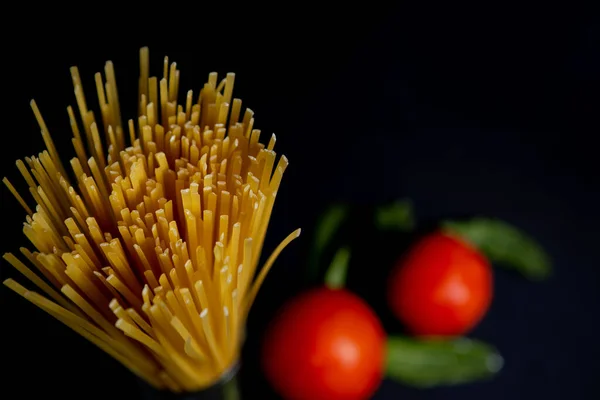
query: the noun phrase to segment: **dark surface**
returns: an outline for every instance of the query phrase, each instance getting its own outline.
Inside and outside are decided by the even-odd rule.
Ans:
[[[420,220],[432,220],[444,216],[479,214],[504,218],[532,234],[548,249],[555,262],[555,275],[545,283],[533,284],[512,273],[497,269],[495,276],[495,298],[489,314],[471,336],[496,344],[505,359],[505,369],[492,381],[447,389],[415,390],[385,381],[377,394],[377,399],[598,399],[599,311],[600,266],[598,260],[600,186],[597,137],[600,127],[600,27],[591,13],[542,9],[530,14],[521,9],[486,10],[474,18],[472,9],[425,9],[382,8],[334,13],[268,9],[280,17],[230,21],[225,13],[194,12],[198,21],[165,23],[160,13],[138,25],[133,19],[115,18],[100,21],[47,19],[42,11],[33,16],[26,10],[11,14],[12,29],[3,25],[4,49],[1,172],[23,189],[13,160],[39,152],[43,144],[27,101],[35,97],[61,152],[72,155],[66,106],[75,103],[68,68],[78,64],[90,100],[95,92],[93,76],[111,58],[115,64],[122,106],[130,99],[124,114],[132,115],[137,88],[138,48],[148,44],[155,72],[161,68],[164,54],[177,61],[182,73],[181,87],[198,89],[209,71],[237,72],[235,94],[256,112],[256,128],[278,134],[278,150],[290,159],[265,247],[267,253],[289,232],[298,227],[306,228],[301,240],[288,247],[270,274],[253,310],[241,377],[244,398],[269,398],[273,396],[259,372],[256,351],[262,330],[277,306],[299,288],[312,224],[327,202],[346,198],[365,206],[407,195],[414,199]],[[59,395],[64,399],[99,398],[138,398],[136,382],[120,365],[39,310],[1,287],[2,399]],[[349,283],[385,315],[380,305],[381,283],[389,266],[389,247],[365,232],[363,252],[372,252],[362,265],[354,264]],[[24,214],[5,188],[1,192],[3,219],[3,253],[29,244],[20,232]],[[17,275],[2,262],[2,278]],[[398,329],[395,323],[385,323],[390,331]]]

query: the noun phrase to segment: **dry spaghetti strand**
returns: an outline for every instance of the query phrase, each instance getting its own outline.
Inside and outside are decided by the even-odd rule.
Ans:
[[[40,277],[10,253],[4,258],[51,298],[47,299],[7,278],[5,285],[47,312],[101,348],[154,387],[176,391],[195,391],[211,385],[236,363],[239,356],[245,319],[260,287],[278,254],[301,233],[298,229],[282,241],[261,270],[258,265],[277,192],[288,161],[283,155],[277,162],[273,135],[267,145],[260,143],[260,131],[254,128],[254,113],[248,109],[242,113],[241,100],[233,97],[234,73],[220,80],[213,72],[197,95],[179,90],[180,72],[176,64],[165,57],[161,76],[150,76],[149,49],[141,48],[137,118],[126,121],[122,119],[113,62],[107,62],[103,72],[94,75],[100,112],[89,110],[77,67],[71,70],[77,106],[67,108],[76,157],[70,160],[72,172],[65,170],[37,104],[30,102],[48,150],[16,163],[37,206],[31,209],[27,201],[5,177],[3,181],[27,214],[23,231],[36,250],[21,249],[24,256],[41,272]],[[179,104],[180,93],[185,93],[185,100]]]

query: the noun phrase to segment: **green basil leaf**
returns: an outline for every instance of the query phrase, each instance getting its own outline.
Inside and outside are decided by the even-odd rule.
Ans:
[[[309,272],[312,278],[316,278],[319,271],[319,262],[322,255],[327,246],[349,213],[349,207],[344,204],[334,204],[327,209],[320,218],[316,225],[310,258],[309,268]]]
[[[499,220],[486,218],[476,218],[465,221],[447,221],[443,225],[446,229],[457,234],[475,246],[487,256],[491,261],[496,262],[500,265],[513,268],[530,279],[539,280],[546,278],[551,274],[552,268],[549,256],[535,240],[517,228],[505,222]]]
[[[428,387],[457,385],[487,379],[496,374],[503,367],[503,359],[494,347],[480,341],[464,338],[454,340],[434,339],[423,340],[398,336],[389,336],[387,343],[386,376],[405,385],[424,388]]]
[[[324,281],[326,286],[332,289],[339,289],[344,287],[346,279],[350,257],[350,251],[347,247],[343,247],[338,250],[335,255],[325,275]]]
[[[413,230],[415,226],[415,217],[412,202],[407,199],[403,199],[390,204],[378,207],[375,211],[374,221],[377,228],[383,230],[396,230],[405,232]]]

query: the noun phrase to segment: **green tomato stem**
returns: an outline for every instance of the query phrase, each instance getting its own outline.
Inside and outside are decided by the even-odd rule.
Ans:
[[[326,286],[331,289],[340,289],[344,287],[346,282],[347,273],[350,257],[350,250],[346,247],[338,249],[325,275],[324,281]]]
[[[310,279],[316,279],[319,275],[319,266],[321,257],[326,248],[329,244],[343,222],[346,219],[349,212],[349,206],[344,204],[334,204],[327,209],[320,218],[315,229],[314,237],[310,253],[308,273]]]

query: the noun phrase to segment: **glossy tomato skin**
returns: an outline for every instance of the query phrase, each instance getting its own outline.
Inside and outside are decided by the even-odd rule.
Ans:
[[[398,264],[391,274],[388,290],[388,301],[393,312],[413,334],[421,336],[459,336],[469,331],[483,318],[491,303],[493,291],[493,279],[491,266],[485,257],[476,249],[458,237],[442,232],[436,232],[420,240]]]
[[[265,374],[275,390],[286,400],[360,400],[370,398],[382,380],[384,364],[385,333],[377,316],[363,300],[349,291],[341,289],[316,288],[299,295],[286,304],[272,322],[265,336],[262,351],[262,361]]]

